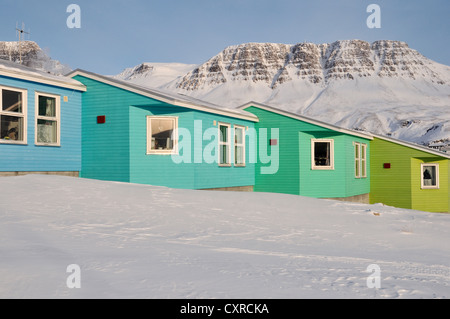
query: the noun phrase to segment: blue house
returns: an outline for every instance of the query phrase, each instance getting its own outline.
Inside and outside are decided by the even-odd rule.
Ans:
[[[0,60],[0,176],[17,175],[34,172],[78,176],[81,169],[81,94],[87,89],[81,83],[68,77],[50,75],[12,62]]]
[[[158,91],[83,70],[76,70],[67,75],[84,84],[87,89],[82,96],[82,162],[81,177],[105,180],[147,184],[188,189],[217,189],[252,190],[255,182],[254,133],[254,125],[258,120],[256,116],[243,110],[228,109],[184,96]]]

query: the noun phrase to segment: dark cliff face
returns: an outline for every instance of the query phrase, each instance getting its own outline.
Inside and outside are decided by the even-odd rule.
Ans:
[[[409,48],[405,42],[384,40],[371,43],[359,40],[346,40],[325,44],[300,43],[295,45],[264,43],[251,43],[228,47],[223,51],[182,78],[177,84],[177,89],[196,90],[204,87],[217,85],[230,81],[240,81],[263,82],[272,88],[296,78],[306,80],[314,84],[326,84],[331,81],[339,79],[352,80],[356,77],[407,77],[414,79],[423,75],[430,76],[432,81],[439,84],[446,84],[442,78],[426,66],[430,61],[416,51]]]

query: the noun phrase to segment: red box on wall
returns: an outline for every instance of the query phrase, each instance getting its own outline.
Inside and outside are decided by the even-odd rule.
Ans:
[[[270,139],[269,144],[270,145],[277,145],[277,139]]]
[[[104,124],[106,122],[106,118],[103,114],[102,116],[97,116],[97,124]]]
[[[386,170],[387,169],[391,168],[391,164],[389,163],[384,163],[383,166]]]

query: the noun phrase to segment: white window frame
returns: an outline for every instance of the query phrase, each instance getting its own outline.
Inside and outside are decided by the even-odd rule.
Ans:
[[[147,155],[152,155],[150,154],[159,155],[169,155],[178,154],[178,117],[176,116],[155,116],[151,115],[146,117],[147,119]],[[153,150],[151,149],[152,141],[152,137],[151,120],[153,119],[162,119],[171,120],[174,122],[173,141],[172,139],[173,145],[173,146],[172,150],[157,150],[159,149]]]
[[[60,102],[62,96],[43,92],[35,92],[35,145],[40,146],[56,146],[56,147],[60,146],[61,128],[61,106]],[[42,120],[55,121],[57,122],[57,137],[56,135],[57,141],[54,143],[47,143],[38,141],[38,120]],[[39,96],[55,98],[55,106],[56,108],[55,113],[56,113],[55,117],[51,117],[39,115]]]
[[[439,164],[437,163],[421,163],[420,175],[421,177],[421,189],[439,189]],[[424,166],[432,166],[436,167],[436,185],[432,186],[424,185],[423,170]]]
[[[233,146],[234,156],[234,166],[242,167],[246,165],[246,142],[245,127],[240,125],[234,125],[234,136],[233,140],[234,148]],[[242,147],[242,164],[236,163],[236,147]],[[242,131],[242,143],[236,143],[236,137],[235,139],[237,129]]]
[[[354,161],[355,165],[354,168],[355,178],[361,178],[361,143],[354,142]],[[358,151],[355,150],[359,149],[358,150]]]
[[[3,84],[0,88],[0,115],[18,117],[22,118],[23,124],[23,140],[19,141],[12,140],[0,139],[0,144],[12,144],[27,145],[27,129],[28,125],[27,120],[27,100],[28,102],[27,94],[27,90],[13,87],[3,86]],[[3,90],[7,90],[16,92],[20,92],[22,95],[22,113],[12,112],[7,112],[3,111]]]
[[[367,178],[367,144],[363,143],[361,143],[361,147],[360,151],[361,157],[361,175],[360,173],[361,178]],[[362,169],[364,168],[364,174],[362,170]]]
[[[227,167],[231,166],[231,124],[227,123],[219,122],[218,125],[218,144],[219,148],[217,153],[218,159],[218,165],[222,167]],[[226,145],[228,150],[228,156],[227,163],[221,163],[221,150],[223,145]],[[227,127],[227,142],[225,142],[221,141],[221,129],[220,131],[221,126],[223,126]]]
[[[355,178],[366,178],[367,176],[367,144],[358,142],[354,142],[354,164],[355,162],[354,168]],[[356,148],[360,149],[358,150],[358,156],[356,156]],[[357,171],[357,163],[359,163],[359,168]]]
[[[311,139],[311,169],[314,170],[334,170],[334,139]],[[318,142],[322,142],[330,143],[330,165],[326,166],[315,165],[315,143],[317,143]]]

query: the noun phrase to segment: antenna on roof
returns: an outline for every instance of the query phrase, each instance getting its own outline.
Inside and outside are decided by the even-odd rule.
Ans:
[[[19,40],[19,60],[21,65],[22,63],[21,45],[21,41],[24,36],[23,34],[27,34],[29,35],[30,33],[25,31],[25,26],[23,22],[22,23],[22,27],[20,28],[19,29],[18,24],[16,21],[16,37],[18,34]]]

